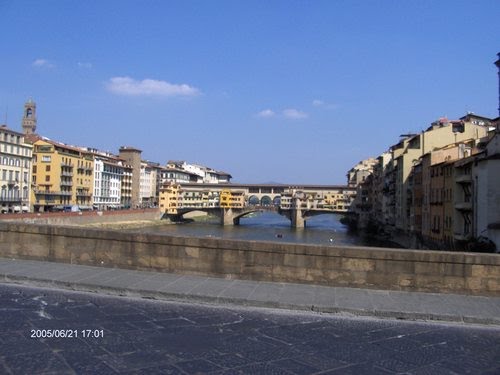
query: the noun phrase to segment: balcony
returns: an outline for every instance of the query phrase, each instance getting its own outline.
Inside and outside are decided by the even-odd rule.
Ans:
[[[45,195],[58,196],[62,195],[62,192],[60,191],[41,190],[40,190],[36,190],[34,191],[35,195]]]
[[[0,197],[0,202],[7,202],[11,203],[14,202],[21,202],[22,198],[20,197]]]
[[[73,186],[73,182],[71,181],[61,181],[60,184],[62,186]]]
[[[463,175],[459,175],[455,178],[455,182],[458,183],[471,183],[472,181],[472,176],[469,174],[461,174]]]
[[[467,241],[471,239],[472,238],[471,234],[458,233],[454,233],[454,239],[458,241]]]
[[[73,175],[73,173],[71,172],[66,171],[62,171],[61,174],[61,176],[68,177],[72,177]]]
[[[86,191],[78,191],[76,194],[77,197],[90,197],[93,195],[90,192]]]
[[[73,168],[73,164],[72,164],[65,162],[61,162],[61,167]]]
[[[458,202],[460,203],[455,203],[455,209],[463,211],[467,211],[472,210],[472,203],[470,202]]]

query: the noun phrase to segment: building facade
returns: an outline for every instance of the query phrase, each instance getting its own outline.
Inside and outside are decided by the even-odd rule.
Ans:
[[[33,146],[25,141],[24,135],[10,129],[5,124],[0,127],[0,166],[1,170],[0,175],[0,204],[2,212],[18,212],[30,210],[31,202],[31,198],[30,194],[31,188],[31,179],[32,157]]]
[[[88,209],[92,204],[93,178],[93,160],[91,155],[80,148],[53,141],[45,138],[40,138],[33,143],[32,192],[32,198],[34,211],[39,212],[65,209],[65,206],[78,205]]]
[[[500,181],[493,170],[500,170],[497,144],[498,132],[495,120],[470,113],[456,121],[441,119],[435,122],[425,131],[419,134],[404,135],[401,140],[390,148],[390,158],[379,157],[379,164],[374,167],[371,175],[364,177],[357,187],[357,194],[352,209],[362,227],[374,226],[378,232],[398,233],[408,235],[411,239],[410,246],[456,250],[473,250],[488,243],[500,250],[500,244],[497,240],[498,232],[495,228],[500,227],[500,203]],[[355,181],[352,168],[348,174],[348,179]],[[483,241],[482,245],[477,241]]]

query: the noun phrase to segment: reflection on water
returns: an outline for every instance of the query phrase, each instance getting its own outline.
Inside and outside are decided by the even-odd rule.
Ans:
[[[210,218],[205,221],[171,225],[165,225],[141,228],[140,233],[161,233],[174,236],[207,237],[256,241],[265,241],[318,244],[325,245],[344,245],[381,246],[390,247],[392,245],[371,239],[364,238],[354,233],[350,233],[344,225],[339,222],[340,215],[329,214],[312,217],[307,220],[306,228],[295,229],[290,227],[290,220],[276,213],[269,212],[255,213],[253,217],[241,217],[239,226],[221,226],[217,218]]]

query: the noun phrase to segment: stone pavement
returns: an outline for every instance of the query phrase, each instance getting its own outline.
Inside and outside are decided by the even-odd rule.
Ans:
[[[8,259],[0,258],[0,283],[17,283],[54,288],[177,301],[186,301],[207,303],[315,311],[319,312],[415,320],[429,320],[483,324],[500,325],[500,297],[492,297],[395,291],[389,291],[284,283],[280,283],[227,279],[199,276],[76,265],[59,263]]]
[[[0,284],[0,374],[13,375],[35,374],[40,375],[112,374],[135,375],[167,374],[174,375],[262,375],[347,375],[417,375],[500,374],[500,327],[450,323],[422,322],[322,314],[306,311],[296,311],[235,306],[177,302],[73,291],[16,284]]]

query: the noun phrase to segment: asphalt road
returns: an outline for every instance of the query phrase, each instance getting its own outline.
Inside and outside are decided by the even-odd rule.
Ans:
[[[241,308],[157,301],[0,284],[0,373],[13,374],[218,374],[454,374],[500,374],[500,328],[476,326],[385,320],[250,308]]]

